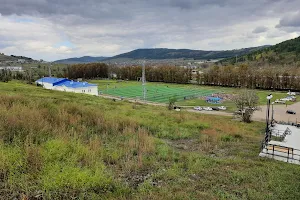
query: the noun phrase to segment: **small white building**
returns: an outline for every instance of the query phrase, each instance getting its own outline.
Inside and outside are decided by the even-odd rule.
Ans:
[[[18,59],[18,62],[21,63],[25,63],[27,61],[24,59]]]
[[[0,70],[4,69],[5,70],[9,70],[13,72],[24,72],[23,67],[21,66],[2,66],[1,65]]]
[[[70,80],[65,78],[45,77],[36,81],[36,84],[43,86],[46,89],[56,90],[61,91],[70,92],[87,94],[94,95],[98,96],[98,86],[95,84],[91,84],[86,82],[82,82]]]

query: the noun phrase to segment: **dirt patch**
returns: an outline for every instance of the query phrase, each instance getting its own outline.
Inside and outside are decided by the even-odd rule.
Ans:
[[[196,151],[200,148],[198,148],[199,143],[194,139],[188,139],[172,140],[166,140],[168,139],[164,140],[167,144],[178,150],[183,151]]]
[[[136,171],[123,175],[120,176],[121,179],[125,180],[126,184],[131,187],[135,189],[137,189],[138,188],[140,184],[145,183],[143,182],[147,181],[153,186],[160,186],[158,185],[162,182],[153,177],[154,173],[155,172],[147,171]]]

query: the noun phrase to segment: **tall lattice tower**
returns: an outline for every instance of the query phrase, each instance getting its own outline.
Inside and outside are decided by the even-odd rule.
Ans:
[[[147,93],[146,88],[146,84],[145,69],[145,60],[143,61],[142,70],[142,79],[143,93],[143,99],[145,102],[146,98],[146,91]]]

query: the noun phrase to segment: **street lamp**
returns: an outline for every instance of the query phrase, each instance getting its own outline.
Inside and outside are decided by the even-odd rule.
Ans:
[[[271,124],[273,122],[274,118],[274,109],[273,105],[274,107],[274,102],[270,103],[272,104],[272,113]]]
[[[269,141],[271,137],[271,135],[269,133],[269,119],[270,115],[269,117],[270,111],[270,106],[272,97],[273,98],[272,94],[269,94],[267,97],[267,106],[266,121],[266,125],[265,140],[266,145]]]

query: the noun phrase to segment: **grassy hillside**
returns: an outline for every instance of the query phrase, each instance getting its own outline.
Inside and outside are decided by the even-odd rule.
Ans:
[[[300,37],[294,39],[288,40],[273,46],[253,52],[246,55],[240,56],[237,59],[238,63],[248,62],[249,63],[257,63],[262,65],[267,64],[275,64],[282,65],[286,64],[295,66],[296,63],[296,65],[300,64]],[[234,56],[233,58],[222,60],[221,63],[228,64],[232,64],[236,63],[236,59]]]
[[[233,50],[221,51],[205,51],[201,50],[179,49],[169,49],[165,48],[143,49],[138,49],[122,54],[114,56],[108,59],[118,59],[122,58],[139,59],[177,59],[181,58],[192,59],[218,59],[232,57],[238,55],[243,55],[256,50],[261,49],[266,47],[264,46],[260,47],[253,47],[242,49]]]
[[[244,124],[229,118],[181,112],[170,111],[162,107],[154,107],[117,101],[113,101],[85,95],[46,90],[30,85],[26,85],[18,82],[0,83],[0,199],[27,198],[60,199],[213,199],[300,199],[299,183],[300,171],[298,166],[276,161],[263,159],[258,157],[260,142],[263,137],[264,123]]]

